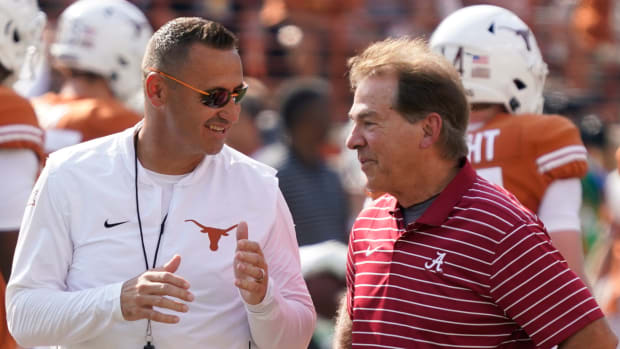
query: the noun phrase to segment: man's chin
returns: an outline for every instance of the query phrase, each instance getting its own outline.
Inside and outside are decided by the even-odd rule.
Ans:
[[[385,191],[383,187],[377,183],[370,180],[369,180],[366,187],[369,192],[383,192]]]
[[[369,197],[373,200],[374,200],[385,194],[386,192],[378,190],[372,190],[369,188],[367,188],[368,194]]]
[[[223,148],[224,144],[223,143],[219,145],[213,145],[206,148],[205,149],[205,155],[215,155],[219,153]]]

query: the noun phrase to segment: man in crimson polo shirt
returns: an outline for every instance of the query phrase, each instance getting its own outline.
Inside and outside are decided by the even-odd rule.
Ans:
[[[403,38],[386,40],[371,45],[361,54],[349,60],[350,78],[355,94],[349,116],[354,124],[346,145],[356,151],[362,168],[368,179],[368,190],[386,192],[360,213],[351,231],[347,264],[347,295],[338,317],[334,348],[549,348],[557,345],[561,348],[616,348],[617,341],[587,287],[568,267],[564,257],[553,247],[542,222],[510,193],[478,176],[466,158],[468,151],[465,138],[469,109],[458,73],[444,57],[431,52],[423,41]]]

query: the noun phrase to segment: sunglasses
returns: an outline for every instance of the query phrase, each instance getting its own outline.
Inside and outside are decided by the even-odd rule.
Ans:
[[[200,100],[202,104],[210,108],[219,109],[227,105],[231,98],[231,96],[235,104],[238,104],[246,94],[248,86],[245,82],[241,86],[236,88],[231,91],[225,88],[219,87],[206,91],[201,90],[193,86],[170,75],[153,68],[148,68],[149,71],[157,73],[186,87],[200,94]]]

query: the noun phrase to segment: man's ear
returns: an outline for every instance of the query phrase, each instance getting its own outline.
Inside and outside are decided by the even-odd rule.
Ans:
[[[430,113],[421,121],[422,123],[423,136],[420,142],[420,147],[424,149],[425,148],[429,148],[436,143],[439,138],[441,131],[443,125],[441,116],[439,114],[432,112],[434,113]]]
[[[160,75],[154,72],[150,72],[145,79],[145,87],[146,97],[150,104],[155,107],[159,107],[164,104],[167,96],[167,91],[162,78]]]

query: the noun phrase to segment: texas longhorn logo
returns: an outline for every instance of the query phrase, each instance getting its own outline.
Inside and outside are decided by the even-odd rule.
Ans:
[[[496,27],[495,23],[493,23],[489,26],[488,31],[494,34],[497,29],[503,29],[508,30],[513,32],[518,36],[519,36],[524,40],[526,47],[528,51],[531,51],[530,38],[531,31],[527,28],[521,29],[516,28],[512,28],[507,26],[497,25]]]
[[[236,224],[226,229],[222,229],[211,227],[207,227],[192,219],[189,219],[184,222],[192,222],[196,224],[201,229],[200,233],[207,233],[210,241],[210,249],[215,252],[218,248],[218,243],[221,237],[230,235],[227,232],[238,226]]]

